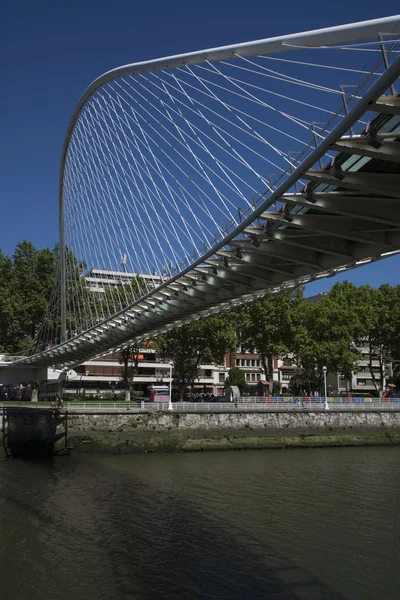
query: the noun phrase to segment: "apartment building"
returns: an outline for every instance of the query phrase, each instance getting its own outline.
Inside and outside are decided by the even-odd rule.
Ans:
[[[149,287],[154,287],[162,283],[163,279],[159,274],[155,273],[151,275],[147,274],[140,274],[132,272],[104,270],[92,268],[88,273],[84,275],[84,278],[90,291],[97,296],[102,296],[108,288],[114,288],[121,284],[128,284],[138,276],[146,282],[148,283]]]
[[[224,387],[224,382],[228,375],[230,368],[237,367],[241,369],[244,373],[246,382],[249,392],[255,391],[260,384],[272,391],[273,382],[280,382],[283,391],[288,388],[288,385],[297,367],[293,358],[287,357],[282,359],[278,358],[273,358],[273,378],[272,382],[266,381],[261,359],[258,353],[248,351],[239,347],[235,353],[226,354],[223,364],[214,366],[214,382],[215,394],[220,395]]]
[[[88,395],[113,393],[124,389],[121,379],[122,367],[118,353],[112,353],[105,356],[87,361],[75,368],[76,375],[65,383],[65,391]],[[171,368],[170,362],[159,357],[151,346],[144,345],[140,350],[138,356],[138,372],[134,379],[135,389],[142,392],[146,396],[150,385],[169,384]],[[214,392],[214,365],[201,365],[199,376],[194,383],[194,389],[207,393]]]
[[[372,376],[370,370],[370,358],[369,347],[366,345],[362,345],[358,349],[362,355],[362,359],[359,361],[357,370],[352,373],[351,380],[347,382],[343,376],[337,375],[333,386],[338,389],[339,393],[344,393],[348,390],[352,395],[363,394],[372,394],[376,392]],[[379,385],[380,377],[380,369],[379,360],[376,355],[372,355],[372,369],[378,383]],[[392,367],[391,363],[385,364],[385,379],[389,378],[392,374]]]

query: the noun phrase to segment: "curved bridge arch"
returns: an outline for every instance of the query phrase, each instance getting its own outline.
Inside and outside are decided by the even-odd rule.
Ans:
[[[124,345],[132,339],[142,339],[162,332],[173,326],[252,300],[266,293],[331,275],[400,251],[400,225],[393,216],[400,199],[400,153],[398,149],[400,135],[397,117],[400,113],[399,100],[392,88],[400,74],[400,58],[396,52],[375,81],[376,71],[372,71],[366,87],[361,86],[350,107],[345,104],[331,129],[304,150],[302,156],[281,175],[276,186],[260,196],[249,214],[245,215],[198,257],[136,301],[67,340],[65,295],[61,297],[62,343],[17,362],[24,364],[71,366]],[[103,75],[92,83],[80,99],[69,124],[62,155],[60,181],[60,246],[65,248],[64,211],[65,171],[68,152],[75,126],[87,102],[103,84],[122,76],[156,70],[268,53],[286,52],[295,46],[320,47],[375,38],[384,31],[393,34],[400,29],[400,17],[383,19],[214,49],[121,67]],[[345,166],[352,163],[352,156],[365,158],[375,167],[370,171],[363,164],[358,171]],[[61,251],[61,291],[66,290],[65,253]],[[361,124],[356,135],[352,129],[364,118],[371,124],[367,127]]]

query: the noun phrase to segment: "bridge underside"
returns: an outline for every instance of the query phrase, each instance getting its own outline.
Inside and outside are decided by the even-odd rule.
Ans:
[[[297,184],[298,192],[282,194],[275,204],[277,210],[264,212],[245,228],[242,236],[237,237],[197,266],[170,280],[127,309],[68,341],[41,354],[23,359],[20,364],[73,366],[93,357],[120,348],[130,341],[148,338],[164,332],[172,327],[215,312],[225,310],[287,287],[306,283],[383,258],[400,250],[400,102],[398,96],[385,96],[377,99],[368,109],[377,113],[363,135],[338,138],[328,151],[337,153],[325,168],[305,170]],[[329,162],[321,157],[320,165]]]

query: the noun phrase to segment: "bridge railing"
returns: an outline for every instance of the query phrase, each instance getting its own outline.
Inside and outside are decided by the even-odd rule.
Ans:
[[[25,356],[19,355],[10,355],[0,354],[0,364],[2,363],[6,364],[13,363],[24,358],[25,358]]]

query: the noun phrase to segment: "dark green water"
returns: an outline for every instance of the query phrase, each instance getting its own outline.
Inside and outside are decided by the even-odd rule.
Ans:
[[[39,462],[0,460],[0,600],[61,600],[184,599],[207,598],[213,599],[400,600],[400,447],[390,448],[357,448],[115,456],[74,456]]]

